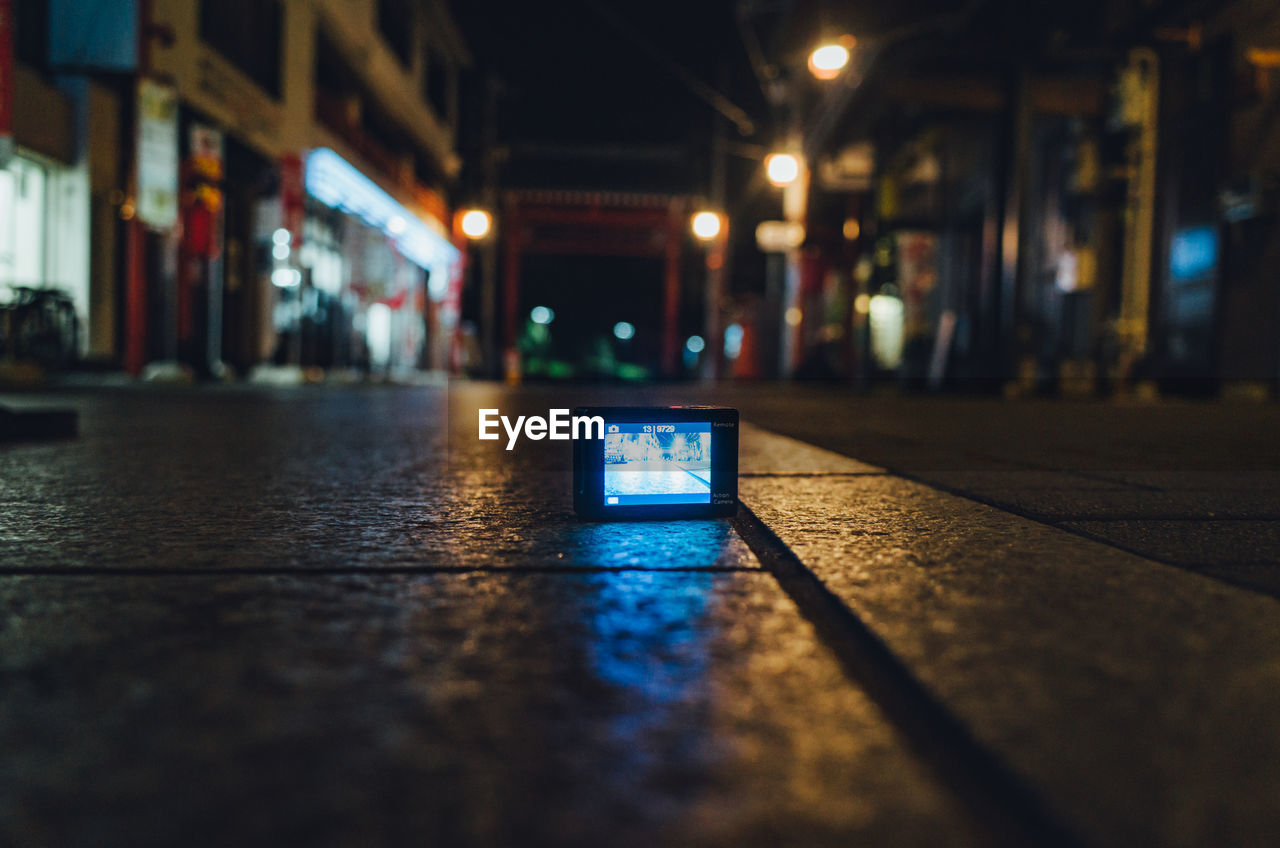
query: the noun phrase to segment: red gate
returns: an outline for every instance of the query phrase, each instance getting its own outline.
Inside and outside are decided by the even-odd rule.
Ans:
[[[527,254],[546,254],[588,256],[657,257],[664,258],[661,364],[662,374],[672,377],[677,372],[679,357],[680,250],[688,202],[683,197],[657,194],[565,191],[509,191],[503,195],[503,250],[504,346],[509,355],[515,348],[521,261]]]

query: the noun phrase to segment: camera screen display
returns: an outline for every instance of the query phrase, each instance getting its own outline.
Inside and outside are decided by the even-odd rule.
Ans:
[[[604,440],[604,501],[606,506],[654,504],[709,504],[711,500],[711,422],[663,422],[659,423],[608,423]]]

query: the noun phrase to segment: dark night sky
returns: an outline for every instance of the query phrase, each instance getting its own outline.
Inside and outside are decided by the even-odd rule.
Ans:
[[[477,76],[490,68],[502,77],[507,88],[500,112],[503,141],[677,144],[707,133],[713,111],[607,21],[610,16],[743,107],[760,125],[752,141],[766,144],[773,139],[769,112],[752,72],[735,19],[736,0],[648,0],[642,3],[624,3],[613,0],[544,0],[536,2],[505,0],[455,0],[451,6],[476,59]],[[857,3],[814,0],[781,0],[769,6],[790,11],[784,15],[765,13],[757,16],[755,30],[770,61],[803,66],[806,51],[824,35],[854,33],[864,36],[969,6],[962,0],[869,0]]]
[[[651,0],[639,4],[608,0],[546,0],[540,3],[505,0],[456,0],[450,4],[476,61],[463,89],[463,121],[459,146],[465,162],[463,193],[474,196],[481,177],[484,78],[492,72],[503,81],[498,106],[498,142],[511,156],[500,169],[500,187],[613,189],[707,196],[715,110],[626,35],[643,40],[744,109],[758,126],[749,138],[727,124],[728,139],[772,149],[780,140],[781,116],[771,112],[752,69],[735,17],[736,0]],[[656,336],[660,267],[652,263],[546,257],[523,265],[521,314],[535,303],[553,306],[557,314],[553,336],[581,338],[605,331],[616,320],[632,320],[637,326],[637,354]],[[873,0],[861,3],[796,0],[772,5],[790,10],[786,15],[766,14],[756,19],[756,31],[768,59],[799,73],[816,97],[818,85],[803,68],[808,49],[824,35],[869,34],[967,5],[939,0]],[[728,159],[728,211],[734,217],[731,293],[763,290],[763,257],[753,246],[756,221],[780,215],[780,195],[763,181],[760,161],[732,154]],[[682,337],[701,328],[700,270],[696,245],[686,249],[686,295],[681,318]],[[623,33],[608,18],[619,20]]]
[[[709,125],[711,110],[608,23],[606,15],[613,16],[703,79],[712,83],[718,60],[730,62],[734,76],[749,78],[750,69],[735,29],[732,0],[654,0],[641,4],[622,4],[599,0],[551,0],[547,2],[511,2],[507,0],[469,0],[455,4],[455,12],[476,58],[477,70],[492,68],[502,76],[507,87],[500,116],[504,136],[515,139],[565,142],[666,143],[684,141],[692,125]],[[759,97],[748,107],[759,112]]]
[[[484,75],[491,70],[501,78],[504,89],[498,105],[499,142],[510,149],[511,159],[503,174],[504,184],[554,188],[579,187],[694,193],[706,191],[714,111],[609,22],[614,16],[627,31],[648,42],[709,85],[723,82],[727,94],[761,123],[761,133],[766,132],[768,114],[736,30],[733,0],[661,1],[625,5],[604,0],[556,0],[533,3],[504,0],[469,0],[454,4],[455,13],[477,61],[465,91],[464,156],[480,147]]]

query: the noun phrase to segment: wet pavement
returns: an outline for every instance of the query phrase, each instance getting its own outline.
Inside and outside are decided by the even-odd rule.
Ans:
[[[67,398],[81,413],[82,438],[72,442],[24,443],[0,449],[0,595],[3,599],[0,830],[7,844],[355,843],[708,845],[983,844],[989,837],[870,697],[850,681],[812,628],[727,521],[585,524],[572,515],[566,453],[532,445],[507,455],[474,440],[475,409],[493,398],[525,403],[487,386],[449,396],[442,389],[383,389],[102,393]],[[804,446],[780,440],[779,458],[804,454]]]
[[[809,477],[780,492],[763,480],[744,480],[741,497],[815,575],[964,726],[984,750],[995,752],[1048,803],[1052,819],[1073,823],[1086,843],[1104,845],[1268,845],[1280,831],[1280,721],[1280,605],[1266,595],[1249,592],[916,483],[887,475],[878,477]]]
[[[631,572],[309,576],[10,577],[0,587],[8,618],[1,636],[5,690],[0,736],[6,755],[0,786],[5,844],[395,844],[564,845],[745,844],[843,845],[852,837],[876,844],[975,844],[955,823],[960,813],[866,697],[850,686],[771,578],[759,572]]]
[[[752,422],[885,468],[895,473],[1147,557],[1280,597],[1280,427],[1280,404],[1167,399],[1158,402],[1025,400],[1012,403],[980,398],[868,397],[822,386],[746,386],[721,389],[720,400],[738,406]]]
[[[479,407],[526,415],[586,403],[706,401],[695,389],[600,390],[466,386],[90,391],[42,398],[80,411],[80,438],[0,445],[0,747],[0,842],[7,844],[269,844],[696,845],[1267,844],[1280,830],[1274,798],[1280,796],[1280,610],[1269,595],[1275,459],[1253,428],[1193,407],[1192,430],[1219,450],[1218,460],[1177,446],[1180,418],[1161,411],[1117,415],[1103,455],[1083,455],[1101,406],[1063,405],[1059,421],[1034,404],[992,408],[977,402],[875,400],[819,416],[809,391],[765,386],[721,391],[747,418],[843,451],[838,453],[744,424],[740,514],[734,521],[588,523],[572,515],[568,443],[482,443],[475,438]],[[1241,548],[1217,544],[1233,521]],[[1251,472],[1232,458],[1257,446]]]

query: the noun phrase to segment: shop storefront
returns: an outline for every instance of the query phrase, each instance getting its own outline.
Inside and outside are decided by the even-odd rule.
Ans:
[[[68,167],[20,149],[6,167],[0,168],[0,302],[12,301],[15,287],[56,288],[72,300],[81,327],[87,319],[89,303],[88,249],[89,231],[88,178],[85,168]],[[82,331],[78,344],[82,347],[86,337]]]
[[[276,343],[271,357],[275,364],[365,371],[380,375],[401,374],[427,366],[432,314],[445,301],[461,255],[443,234],[424,222],[332,150],[321,148],[310,152],[305,163],[306,212],[299,232],[293,233],[282,216],[278,228],[259,228],[268,277],[277,295],[271,318]]]

